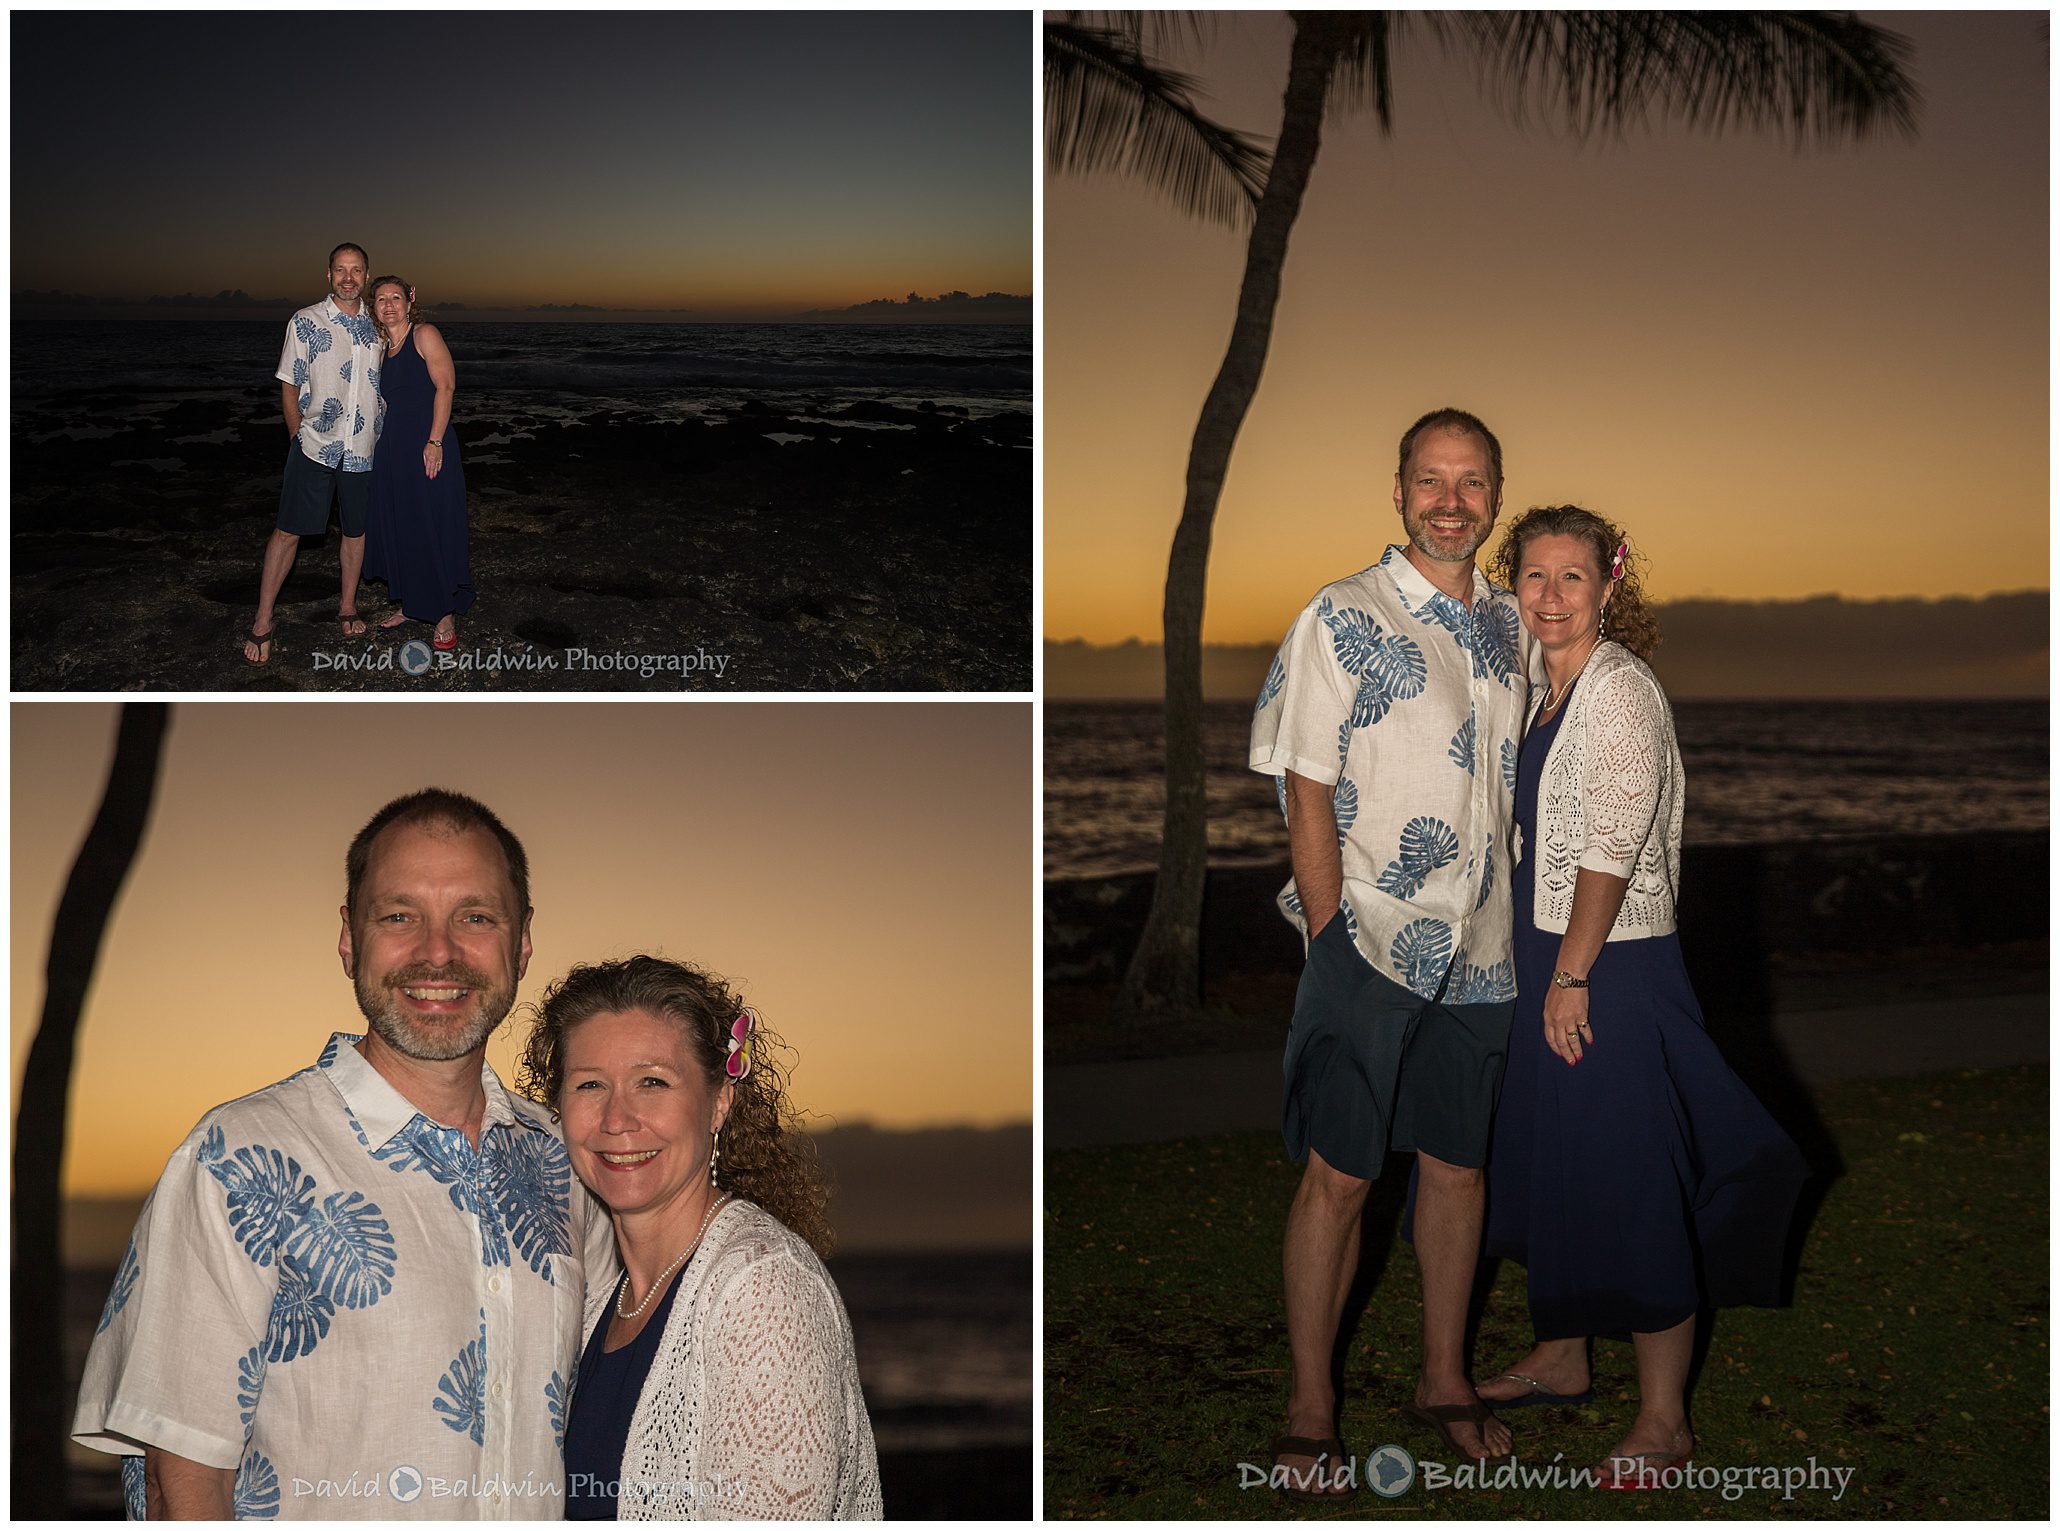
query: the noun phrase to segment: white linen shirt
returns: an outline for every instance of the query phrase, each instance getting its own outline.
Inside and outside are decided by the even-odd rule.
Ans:
[[[477,1152],[460,1130],[431,1123],[361,1057],[350,1034],[335,1034],[314,1067],[208,1113],[176,1151],[141,1213],[87,1357],[72,1434],[85,1446],[122,1454],[131,1515],[141,1516],[141,1449],[148,1444],[211,1467],[235,1469],[235,1518],[556,1519],[564,1515],[562,1441],[569,1390],[577,1365],[587,1270],[611,1280],[614,1270],[609,1219],[573,1177],[568,1154],[542,1108],[511,1096],[482,1064],[486,1109]]]
[[[289,322],[276,378],[297,388],[303,420],[297,439],[303,454],[327,467],[353,473],[370,471],[386,408],[377,388],[384,348],[375,323],[366,312],[348,316],[329,298],[298,311]]]
[[[1470,607],[1436,589],[1397,546],[1390,546],[1376,565],[1323,588],[1297,618],[1268,673],[1252,721],[1250,767],[1277,778],[1284,813],[1286,771],[1333,786],[1344,881],[1340,915],[1357,950],[1373,968],[1421,997],[1456,1005],[1514,1000],[1509,874],[1516,762],[1527,691],[1528,647],[1513,595],[1476,572]],[[1280,908],[1307,938],[1308,925],[1292,878],[1279,897]]]

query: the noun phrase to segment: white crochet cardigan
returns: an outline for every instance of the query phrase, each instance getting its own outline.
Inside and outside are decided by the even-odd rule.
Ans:
[[[861,1392],[849,1320],[826,1268],[804,1241],[755,1204],[739,1200],[719,1212],[685,1270],[630,1426],[620,1474],[617,1519],[657,1520],[880,1519],[883,1513],[874,1440]],[[614,1293],[611,1287],[590,1295],[585,1326],[588,1334]]]
[[[1543,765],[1538,797],[1538,846],[1519,848],[1519,858],[1530,853],[1534,864],[1534,924],[1542,931],[1564,934],[1571,918],[1576,871],[1585,868],[1628,879],[1629,887],[1607,940],[1621,941],[1675,932],[1684,800],[1684,774],[1670,707],[1651,669],[1621,645],[1604,640],[1589,657]],[[1544,697],[1534,688],[1533,719]]]

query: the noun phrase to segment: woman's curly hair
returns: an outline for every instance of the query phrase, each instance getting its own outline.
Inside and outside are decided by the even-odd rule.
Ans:
[[[1509,525],[1489,564],[1489,575],[1497,583],[1514,590],[1526,546],[1538,536],[1561,535],[1580,539],[1593,554],[1600,575],[1606,582],[1618,548],[1628,542],[1622,530],[1595,513],[1572,504],[1528,509]],[[1662,640],[1658,620],[1643,594],[1640,570],[1642,559],[1635,549],[1626,549],[1621,577],[1605,611],[1605,636],[1646,661]]]
[[[597,1014],[640,1010],[678,1024],[711,1092],[728,1082],[725,1069],[731,1025],[747,1008],[721,978],[686,964],[641,954],[623,961],[577,966],[549,988],[538,1003],[520,1064],[519,1087],[524,1095],[557,1113],[564,1082],[564,1043],[571,1030]],[[815,1148],[786,1097],[786,1069],[774,1061],[775,1052],[792,1052],[761,1023],[754,1028],[749,1070],[735,1085],[731,1107],[721,1130],[717,1182],[721,1189],[755,1202],[825,1257],[835,1241],[826,1213],[830,1189]]]
[[[375,328],[380,330],[382,341],[386,340],[384,327],[379,324],[376,309],[376,300],[379,289],[384,286],[394,285],[399,287],[407,304],[407,310],[404,323],[412,326],[417,320],[418,311],[413,287],[400,276],[388,274],[375,279],[367,290],[368,305],[373,309],[372,317]]]

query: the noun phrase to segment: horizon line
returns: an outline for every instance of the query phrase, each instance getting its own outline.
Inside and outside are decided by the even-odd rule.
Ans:
[[[687,316],[727,312],[776,314],[783,318],[812,319],[962,312],[983,313],[1034,306],[1034,295],[993,290],[978,294],[956,289],[929,298],[911,290],[905,298],[875,298],[847,304],[791,310],[779,300],[737,300],[724,305],[700,306],[673,304],[594,304],[547,301],[472,301],[452,299],[426,305],[430,312],[522,313],[561,316],[669,314]],[[248,315],[268,319],[280,312],[293,312],[310,305],[286,296],[254,297],[242,289],[221,289],[212,294],[190,292],[129,297],[29,288],[9,292],[11,306],[44,310],[101,309],[137,310],[120,317],[166,317],[168,311],[211,311],[227,317]],[[689,319],[682,322],[723,322],[719,319]]]
[[[1692,605],[1800,606],[1815,603],[1835,603],[1865,605],[1913,602],[1934,605],[1955,601],[1978,602],[2016,597],[2035,596],[2051,597],[2051,586],[2029,586],[1978,593],[1862,595],[1852,595],[1839,592],[1820,592],[1802,596],[1685,596],[1650,602],[1656,609]],[[1079,644],[1091,648],[1109,649],[1136,646],[1163,646],[1163,637],[1147,638],[1134,634],[1116,640],[1099,640],[1080,635],[1058,637],[1047,634],[1040,640],[1047,645]],[[1204,639],[1202,648],[1279,647],[1279,638]]]
[[[801,1129],[812,1137],[838,1131],[868,1131],[886,1135],[906,1136],[926,1133],[955,1132],[999,1133],[1033,1129],[1034,1123],[1031,1118],[1010,1119],[986,1125],[960,1120],[906,1127],[884,1126],[870,1118],[831,1122],[826,1127],[803,1122]],[[122,1190],[67,1192],[60,1198],[65,1203],[74,1203],[136,1200],[149,1195],[155,1184],[154,1180],[131,1191]]]

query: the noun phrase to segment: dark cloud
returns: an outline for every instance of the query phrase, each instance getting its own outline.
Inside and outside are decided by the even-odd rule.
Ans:
[[[1029,322],[1032,302],[1029,296],[992,292],[976,296],[956,290],[930,299],[912,291],[903,299],[881,298],[835,310],[814,309],[797,316],[809,319],[881,319],[895,322],[993,320]]]

